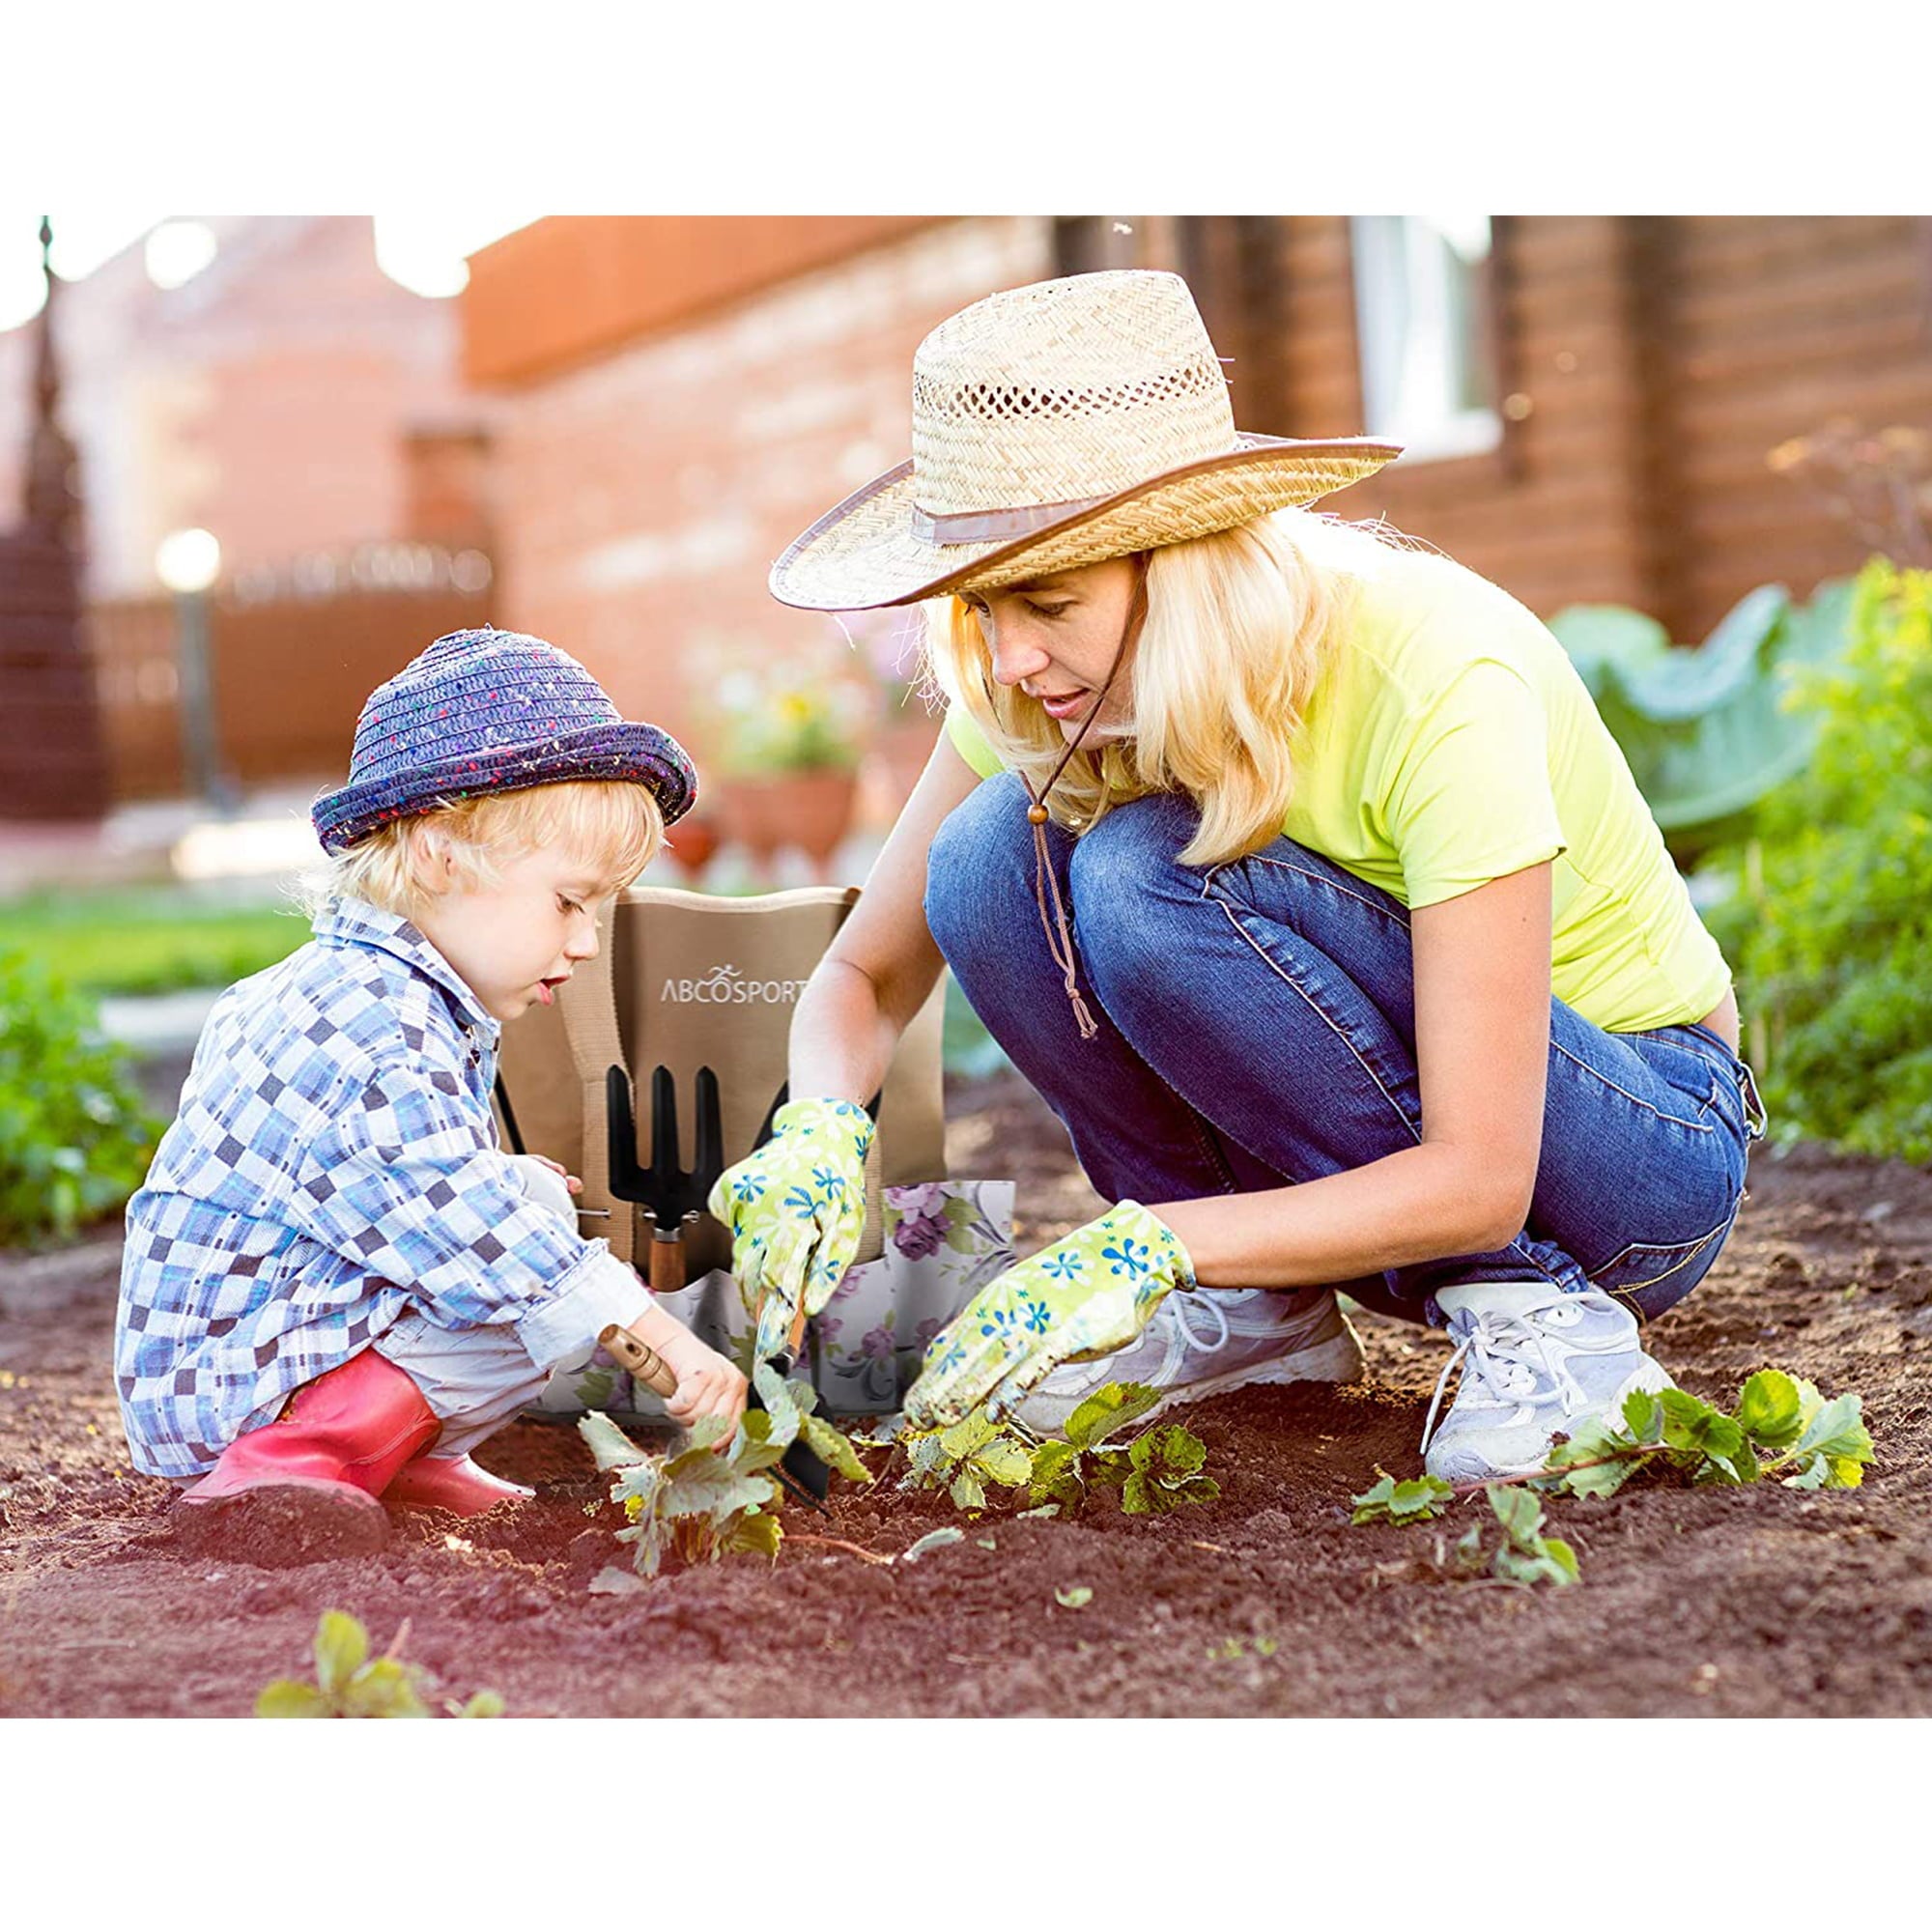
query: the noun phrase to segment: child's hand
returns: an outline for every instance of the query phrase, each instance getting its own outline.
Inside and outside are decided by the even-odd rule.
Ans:
[[[582,1194],[583,1183],[580,1178],[569,1174],[563,1165],[548,1157],[538,1154],[527,1156],[544,1167],[563,1178],[569,1192],[573,1194]]]
[[[747,1378],[726,1358],[705,1346],[687,1331],[681,1329],[679,1337],[659,1346],[659,1352],[677,1377],[677,1391],[667,1400],[667,1409],[671,1419],[688,1428],[702,1416],[715,1415],[724,1419],[728,1427],[719,1445],[721,1453],[745,1410],[749,1383]]]

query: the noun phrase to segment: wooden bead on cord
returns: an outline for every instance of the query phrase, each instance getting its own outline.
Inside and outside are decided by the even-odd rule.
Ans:
[[[1029,822],[1035,825],[1042,825],[1048,822],[1049,815],[1048,809],[1042,804],[1037,804],[1030,807],[1028,812]]]

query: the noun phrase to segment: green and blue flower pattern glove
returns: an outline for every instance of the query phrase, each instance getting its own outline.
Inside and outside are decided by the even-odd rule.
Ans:
[[[1010,1412],[1030,1389],[1060,1363],[1093,1358],[1123,1347],[1140,1334],[1166,1294],[1194,1286],[1192,1262],[1179,1238],[1143,1205],[1122,1200],[1111,1211],[998,1276],[930,1343],[920,1377],[907,1395],[904,1419],[916,1430],[951,1426],[982,1406],[993,1421]]]
[[[729,1230],[733,1240],[733,1271],[749,1305],[758,1310],[755,1360],[792,1353],[792,1334],[801,1315],[813,1316],[823,1308],[858,1253],[865,1220],[865,1165],[876,1128],[865,1106],[845,1100],[808,1098],[789,1101],[776,1113],[772,1138],[720,1177],[708,1199],[709,1211]]]

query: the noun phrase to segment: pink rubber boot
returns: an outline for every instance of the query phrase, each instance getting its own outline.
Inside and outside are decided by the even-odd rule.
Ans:
[[[441,1459],[423,1453],[408,1463],[384,1492],[384,1502],[406,1507],[441,1509],[460,1516],[477,1516],[505,1501],[529,1499],[536,1492],[492,1475],[465,1455]]]
[[[186,1506],[217,1504],[259,1490],[322,1492],[360,1513],[383,1517],[378,1498],[410,1461],[432,1444],[442,1427],[410,1376],[371,1349],[296,1389],[276,1421],[246,1432],[223,1451],[214,1468],[179,1498]]]

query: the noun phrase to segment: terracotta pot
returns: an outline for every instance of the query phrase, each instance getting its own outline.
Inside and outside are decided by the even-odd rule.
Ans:
[[[694,877],[701,873],[722,843],[717,818],[708,812],[703,815],[693,813],[670,828],[668,838],[671,856]]]
[[[728,779],[718,785],[720,809],[728,836],[744,844],[761,866],[767,866],[781,848],[802,849],[822,874],[852,826],[858,776],[854,771],[822,769],[782,774],[768,780]]]

